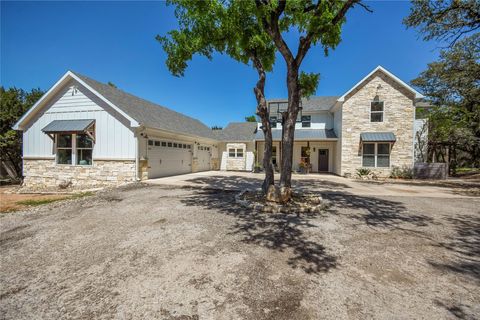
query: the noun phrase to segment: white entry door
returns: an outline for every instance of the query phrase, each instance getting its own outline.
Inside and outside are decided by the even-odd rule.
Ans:
[[[210,170],[211,147],[207,146],[205,146],[200,145],[197,149],[198,170],[199,171],[206,171]]]
[[[148,175],[149,179],[168,176],[191,173],[192,155],[192,145],[173,141],[163,140],[148,140]]]

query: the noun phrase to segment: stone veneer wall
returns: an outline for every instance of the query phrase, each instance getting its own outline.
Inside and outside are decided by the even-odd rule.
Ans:
[[[246,144],[244,143],[229,143],[226,145],[227,159],[227,164],[226,166],[227,170],[242,171],[246,169]],[[230,148],[243,149],[243,153],[244,157],[240,158],[229,158],[228,155],[228,151]]]
[[[60,185],[70,181],[70,188],[79,189],[103,186],[113,186],[135,181],[135,160],[94,160],[93,166],[83,166],[57,165],[53,159],[24,159],[23,164],[24,179],[23,186],[28,189],[47,189],[58,188]]]
[[[413,167],[413,140],[414,108],[413,103],[414,95],[382,72],[375,73],[361,86],[347,96],[342,108],[342,126],[341,175],[347,175],[356,176],[356,169],[363,167],[360,140],[360,132],[394,132],[397,141],[392,146],[390,158],[390,168],[368,168],[380,176],[389,176],[392,166],[407,167]],[[384,103],[384,122],[370,122],[370,103],[377,94]],[[377,89],[380,84],[381,88]]]

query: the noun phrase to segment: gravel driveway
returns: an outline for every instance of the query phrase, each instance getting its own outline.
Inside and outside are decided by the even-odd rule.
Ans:
[[[253,213],[239,209],[234,203],[234,192],[138,185],[101,193],[94,196],[55,203],[28,211],[0,215],[0,282],[0,318],[13,319],[319,319],[479,319],[480,312],[480,199],[451,199],[412,197],[370,197],[337,192],[325,196],[333,205],[320,215],[277,215]]]

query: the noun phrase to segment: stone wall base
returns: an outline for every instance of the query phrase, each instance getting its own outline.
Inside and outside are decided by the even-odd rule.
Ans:
[[[109,186],[115,186],[135,181],[135,160],[95,160],[92,166],[57,165],[54,160],[30,160],[24,159],[23,164],[24,180],[23,187],[27,189],[37,190],[52,189],[84,189]]]

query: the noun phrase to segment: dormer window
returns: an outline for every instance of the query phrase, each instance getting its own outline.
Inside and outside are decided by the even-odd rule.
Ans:
[[[384,102],[379,99],[378,94],[371,103],[371,122],[383,122],[384,114]]]
[[[275,116],[271,116],[270,118],[270,122],[271,128],[276,128],[277,126],[277,117]]]
[[[309,115],[304,115],[306,116],[301,116],[302,128],[307,128],[311,127],[311,116]]]

